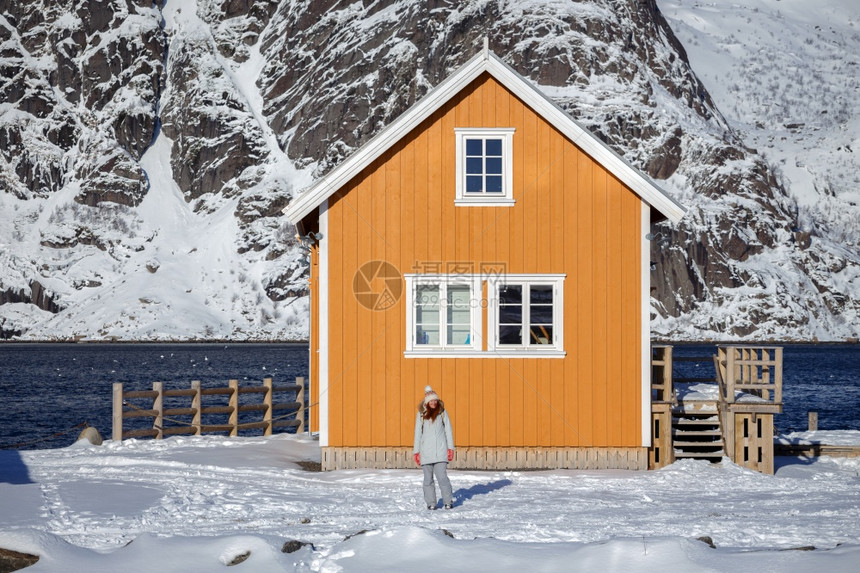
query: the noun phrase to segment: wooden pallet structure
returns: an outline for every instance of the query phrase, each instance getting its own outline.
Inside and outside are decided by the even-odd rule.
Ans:
[[[696,458],[719,462],[725,455],[739,465],[768,474],[774,473],[773,415],[782,412],[782,348],[769,346],[719,346],[713,357],[674,358],[672,346],[657,345],[652,348],[652,446],[649,451],[649,469],[660,468],[682,458]],[[684,361],[713,366],[712,375],[678,378],[673,375],[673,364]]]

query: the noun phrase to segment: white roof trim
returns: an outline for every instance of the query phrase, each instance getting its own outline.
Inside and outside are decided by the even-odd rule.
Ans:
[[[323,201],[332,195],[483,73],[487,72],[534,110],[592,158],[605,167],[646,202],[674,222],[678,222],[686,211],[684,207],[585,128],[581,126],[555,103],[523,77],[488,50],[482,50],[454,73],[423,97],[404,113],[327,174],[318,180],[303,192],[295,196],[289,206],[283,211],[291,222],[296,223],[316,209]]]

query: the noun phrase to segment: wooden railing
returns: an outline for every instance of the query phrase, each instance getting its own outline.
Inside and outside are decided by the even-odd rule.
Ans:
[[[167,435],[188,434],[200,435],[204,433],[229,432],[229,436],[237,436],[240,430],[262,429],[264,435],[271,435],[274,428],[283,427],[295,427],[298,434],[304,431],[305,406],[304,393],[304,378],[296,377],[296,383],[282,386],[274,386],[271,378],[264,379],[262,386],[240,386],[238,380],[230,380],[227,387],[213,388],[203,388],[200,381],[192,381],[190,389],[164,389],[162,382],[154,382],[152,391],[123,391],[123,383],[113,383],[113,420],[112,437],[116,442],[126,438],[145,437],[162,438]],[[152,428],[123,429],[124,419],[153,418]],[[262,420],[239,423],[239,413],[262,412]],[[277,393],[288,393],[296,395],[294,401],[274,403],[273,396]],[[165,398],[175,403],[177,399],[188,398],[189,406],[165,408]],[[261,400],[255,403],[239,403],[242,394],[261,395]],[[226,423],[204,423],[204,417],[227,416]],[[206,399],[211,402],[220,400],[221,404],[204,405]],[[276,412],[288,413],[275,416]]]
[[[652,357],[651,361],[652,371],[651,388],[652,386],[652,400],[656,402],[672,402],[674,398],[673,375],[673,347],[669,345],[652,345]]]
[[[756,396],[769,403],[782,404],[782,347],[720,346],[718,352],[716,363],[722,398],[726,403],[735,403],[736,391]]]

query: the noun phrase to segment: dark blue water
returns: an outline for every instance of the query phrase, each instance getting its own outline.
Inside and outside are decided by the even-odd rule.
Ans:
[[[98,430],[106,440],[111,436],[113,382],[123,382],[125,390],[152,390],[152,381],[162,381],[165,389],[188,389],[192,380],[200,380],[204,387],[226,387],[229,379],[238,379],[241,386],[260,386],[264,378],[271,377],[276,386],[294,383],[296,376],[308,377],[308,345],[300,344],[0,344],[0,396],[2,403],[0,430],[0,448],[31,449],[64,447],[74,442],[81,429],[74,426],[87,422]],[[185,407],[189,406],[187,397],[182,405],[165,403],[165,407]],[[259,403],[260,394],[248,395]],[[259,430],[247,430],[248,434],[261,434]],[[51,437],[54,433],[68,431],[63,435]],[[130,420],[125,426],[137,427]]]
[[[776,433],[808,430],[808,411],[818,411],[818,430],[860,430],[860,345],[783,345],[783,394],[784,412],[775,416]],[[676,363],[674,370],[675,376],[697,377],[703,374],[714,376],[713,363],[709,360],[701,363]],[[716,346],[676,345],[672,354],[677,357],[709,357],[716,353]]]
[[[242,385],[259,385],[264,377],[272,377],[276,385],[293,383],[296,376],[308,376],[308,346],[299,344],[0,344],[0,395],[3,415],[0,419],[0,448],[30,449],[64,447],[72,443],[80,431],[76,425],[86,422],[96,427],[105,439],[111,436],[111,397],[113,382],[123,382],[126,389],[150,390],[153,381],[163,381],[166,388],[189,388],[191,380],[200,380],[205,387],[226,386],[229,379],[238,379]],[[775,416],[778,433],[807,430],[808,410],[819,411],[819,430],[860,429],[860,345],[791,345],[784,347],[784,413]],[[712,361],[700,363],[677,363],[675,376],[713,375]],[[675,345],[674,356],[712,356],[715,352],[715,346]],[[50,438],[62,430],[68,433]]]

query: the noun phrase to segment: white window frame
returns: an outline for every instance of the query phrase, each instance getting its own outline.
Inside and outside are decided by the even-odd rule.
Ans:
[[[456,144],[456,192],[455,205],[462,206],[513,206],[515,202],[513,196],[513,136],[516,128],[455,128]],[[502,192],[466,192],[466,139],[502,139]]]
[[[566,355],[564,348],[564,284],[565,274],[506,274],[488,280],[487,342],[488,351],[504,357],[538,356],[543,357],[561,357]],[[523,300],[527,300],[526,292],[534,285],[551,285],[553,289],[553,339],[551,344],[533,344],[529,336],[523,336],[524,344],[515,345],[499,343],[499,288],[505,285],[516,285],[529,287],[524,289]],[[525,329],[529,321],[529,307],[524,304],[522,321]]]
[[[410,357],[459,357],[480,355],[482,349],[481,320],[482,283],[479,276],[456,274],[405,274],[406,292],[406,347],[405,356]],[[445,339],[447,332],[444,310],[447,304],[447,289],[449,285],[470,285],[470,332],[468,345],[449,345]],[[436,345],[418,344],[416,340],[416,289],[422,285],[439,285],[440,311],[440,344]]]

